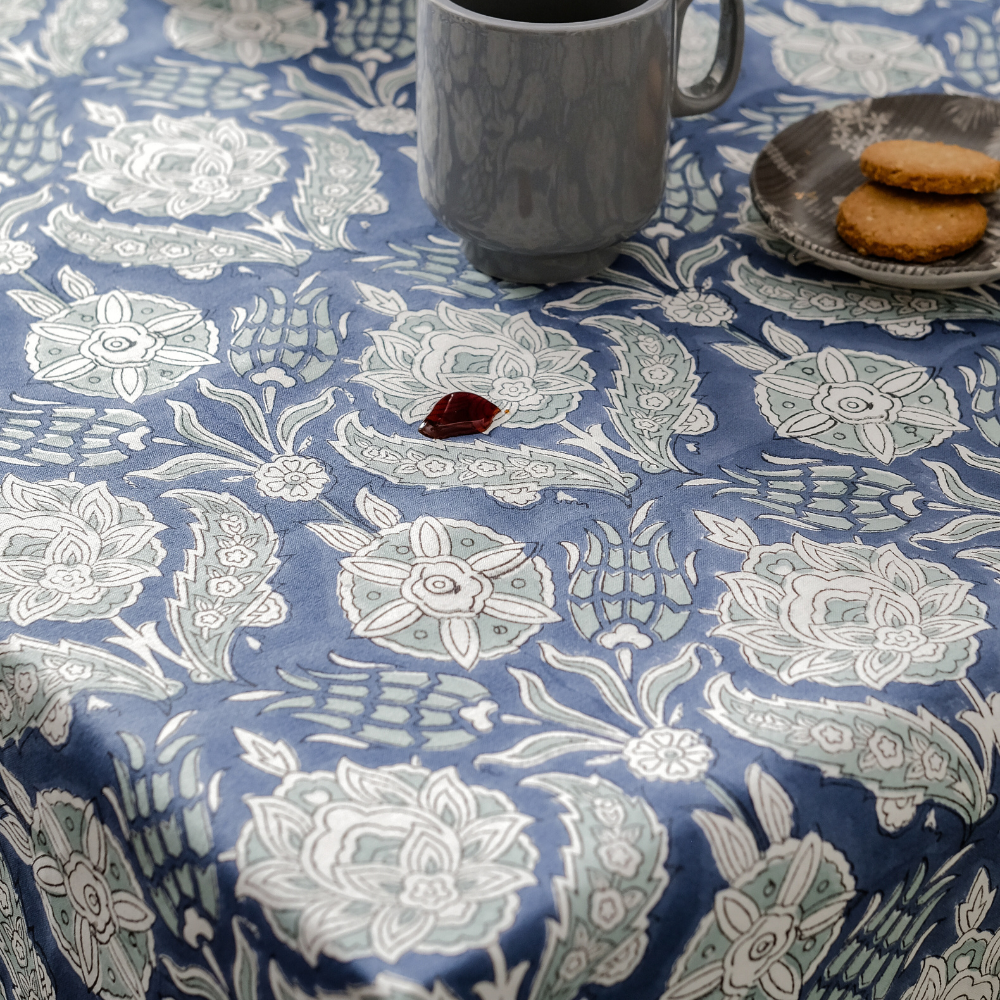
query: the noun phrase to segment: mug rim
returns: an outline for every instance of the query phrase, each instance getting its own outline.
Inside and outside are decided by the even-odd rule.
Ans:
[[[450,0],[418,0],[422,3],[432,3],[453,15],[479,24],[527,33],[544,34],[557,34],[563,32],[577,33],[589,30],[598,30],[623,24],[641,17],[664,4],[668,0],[645,0],[629,10],[605,18],[568,22],[527,22],[494,17],[477,13]]]

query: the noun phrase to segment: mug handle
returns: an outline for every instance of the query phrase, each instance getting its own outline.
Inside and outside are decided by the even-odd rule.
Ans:
[[[742,0],[720,0],[720,32],[713,64],[704,79],[687,89],[680,87],[676,81],[677,60],[684,17],[693,0],[677,0],[674,30],[674,76],[671,112],[673,117],[691,116],[707,113],[722,104],[732,93],[739,75],[744,41],[744,10]]]

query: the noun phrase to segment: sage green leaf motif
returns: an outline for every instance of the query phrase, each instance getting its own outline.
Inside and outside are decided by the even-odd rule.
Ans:
[[[834,686],[863,684],[879,691],[891,682],[930,684],[963,677],[978,656],[978,632],[989,628],[986,605],[970,594],[973,584],[963,581],[946,565],[904,556],[894,543],[877,548],[857,543],[819,543],[796,533],[789,542],[750,546],[740,572],[720,574],[728,589],[720,599],[717,612],[720,622],[709,634],[734,640],[748,664],[787,685],[806,680]],[[707,526],[706,514],[695,512]]]
[[[236,843],[237,895],[257,900],[276,935],[315,967],[322,953],[343,962],[371,956],[394,964],[407,953],[457,955],[493,944],[514,921],[519,907],[518,891],[537,884],[534,869],[540,854],[523,830],[531,823],[502,792],[464,783],[453,766],[437,771],[407,764],[368,769],[341,756],[335,772],[289,773],[272,795],[246,797],[251,816]]]
[[[103,481],[89,485],[67,480],[30,483],[8,474],[0,485],[0,618],[24,626],[40,620],[80,622],[112,617],[139,599],[145,578],[161,575],[157,568],[167,553],[155,535],[165,529],[141,502],[112,495]]]
[[[73,299],[68,305],[55,298],[47,299],[36,294],[10,290],[7,294],[25,311],[38,317],[25,341],[26,357],[36,380],[88,395],[120,398],[132,404],[141,397],[170,389],[205,366],[217,364],[218,329],[199,309],[170,297],[149,293],[114,290],[99,295],[91,282],[83,278],[63,287]]]
[[[173,46],[211,61],[242,64],[251,68],[260,64],[298,58],[326,44],[327,19],[306,0],[208,0],[194,4],[186,0],[166,0],[173,6],[164,23],[164,33]]]
[[[61,746],[68,740],[73,717],[72,698],[79,693],[108,693],[130,695],[150,701],[164,701],[179,693],[183,688],[179,683],[163,678],[98,648],[64,639],[55,643],[16,634],[0,642],[0,748],[11,742],[18,743],[29,729],[37,729],[52,746]]]
[[[284,622],[288,609],[283,598],[267,583],[281,564],[276,554],[280,540],[267,519],[230,495],[197,490],[172,490],[163,495],[185,504],[198,520],[190,526],[195,538],[195,547],[186,551],[184,569],[174,574],[177,598],[167,600],[167,611],[172,630],[194,666],[190,677],[196,684],[235,679],[230,662],[230,646],[237,631],[244,626],[267,628]]]
[[[424,418],[443,393],[458,391],[473,392],[491,400],[501,409],[493,424],[532,428],[559,421],[578,407],[583,392],[592,390],[595,373],[583,358],[591,351],[580,347],[568,332],[536,324],[527,312],[515,315],[484,309],[464,310],[442,301],[435,310],[401,311],[387,330],[368,331],[374,343],[362,355],[360,372],[351,379],[373,388],[377,402],[411,424]]]
[[[788,0],[782,8],[786,17],[771,13],[751,14],[746,23],[755,30],[772,37],[772,60],[777,71],[793,85],[834,94],[865,94],[875,97],[928,86],[947,74],[943,56],[931,45],[923,44],[918,36],[886,26],[823,20],[813,9]]]
[[[388,526],[342,561],[337,588],[341,606],[353,626],[353,634],[406,655],[455,662],[469,671],[481,660],[495,659],[516,650],[546,624],[561,620],[553,610],[555,599],[551,572],[542,557],[527,555],[523,543],[468,521],[422,516],[414,522]]]
[[[18,890],[4,858],[0,854],[0,960],[6,969],[12,988],[14,1000],[55,1000],[55,992],[49,973],[29,933],[28,926]]]
[[[573,1000],[585,985],[612,986],[625,980],[641,962],[648,945],[648,915],[666,890],[669,880],[665,867],[669,849],[667,831],[642,796],[630,797],[610,781],[593,774],[588,778],[551,772],[524,779],[522,785],[539,789],[555,796],[564,811],[560,817],[570,837],[570,843],[560,849],[565,872],[551,880],[559,921],[547,921],[546,944],[530,994],[530,1000]]]
[[[694,394],[700,383],[693,357],[678,337],[663,335],[656,326],[642,319],[623,316],[599,316],[581,320],[582,325],[595,326],[608,332],[619,368],[614,373],[615,387],[607,390],[612,403],[609,414],[617,430],[635,449],[645,471],[655,473],[670,470],[687,471],[673,453],[673,437],[679,434],[701,435],[715,427],[715,414],[705,405],[697,402]]]
[[[921,449],[936,446],[956,432],[969,429],[958,420],[960,410],[954,392],[942,378],[933,379],[925,368],[872,352],[826,347],[818,353],[804,353],[774,364],[756,378],[755,397],[761,412],[781,437],[791,438],[844,454],[873,457],[885,464]]]
[[[1000,306],[983,291],[971,293],[898,289],[861,282],[850,284],[838,281],[806,279],[794,271],[779,275],[755,268],[744,255],[732,263],[728,284],[753,303],[766,309],[777,310],[795,319],[819,321],[825,326],[837,323],[867,323],[877,325],[893,336],[909,339],[922,338],[931,332],[931,323],[936,320],[958,323],[965,319],[1000,320]]]
[[[771,843],[767,850],[761,853],[751,830],[742,819],[695,809],[693,817],[709,842],[717,868],[730,885],[716,894],[712,910],[704,917],[675,965],[661,1000],[793,1000],[800,995],[803,983],[818,969],[843,926],[846,907],[856,892],[847,857],[813,831],[800,839],[791,838],[793,803],[775,780],[752,764],[747,770],[747,782],[756,813]]]
[[[152,930],[155,916],[144,900],[143,892],[122,845],[99,818],[94,805],[58,788],[38,792],[33,807],[28,793],[6,769],[0,768],[0,776],[18,813],[8,811],[8,823],[0,831],[8,840],[17,837],[19,854],[27,853],[52,935],[61,952],[89,990],[105,1000],[144,1000],[156,959]],[[19,813],[28,830],[17,820]]]
[[[346,235],[347,224],[355,214],[378,215],[389,211],[389,201],[374,189],[381,176],[379,157],[367,143],[334,126],[290,125],[283,130],[303,137],[309,158],[302,177],[297,182],[297,194],[293,201],[294,208],[306,231],[319,249],[357,249]]]
[[[68,204],[61,204],[52,211],[42,231],[62,247],[97,262],[118,264],[124,267],[148,265],[173,268],[178,275],[191,280],[210,280],[221,274],[224,265],[231,263],[276,263],[295,268],[310,258],[310,251],[271,241],[249,233],[213,228],[207,231],[176,225],[164,227],[145,224],[131,225],[105,220],[95,222],[77,212]]]
[[[336,437],[328,443],[353,466],[373,472],[394,483],[424,486],[428,491],[464,487],[484,490],[500,502],[521,507],[539,502],[542,489],[593,489],[624,497],[637,485],[636,477],[610,466],[547,449],[524,445],[514,450],[478,439],[467,443],[385,435],[374,429],[362,427],[359,411],[340,417],[335,426]]]
[[[729,673],[713,677],[705,689],[708,716],[739,738],[774,750],[787,759],[818,766],[826,776],[853,778],[876,795],[879,825],[892,832],[910,824],[921,801],[931,801],[950,807],[969,825],[977,823],[994,805],[982,770],[968,744],[953,728],[920,706],[915,714],[873,698],[858,702],[792,700],[776,696],[766,699],[736,688]]]
[[[269,134],[241,126],[235,118],[219,120],[208,114],[180,119],[157,114],[151,120],[116,123],[107,136],[88,140],[91,148],[81,159],[73,178],[86,185],[88,195],[114,212],[128,211],[145,216],[169,216],[181,220],[193,214],[225,216],[253,209],[269,195],[272,186],[282,181],[288,164],[280,154],[285,151]]]
[[[87,74],[83,59],[91,48],[98,46],[112,46],[128,39],[128,29],[118,20],[127,10],[127,0],[60,0],[53,13],[48,16],[44,28],[39,37],[39,42],[49,60],[50,66],[55,75],[61,77]]]
[[[674,660],[646,670],[639,682],[635,698],[612,667],[594,656],[568,656],[546,642],[538,643],[543,660],[552,669],[581,675],[594,685],[608,708],[637,732],[636,736],[616,725],[564,705],[550,694],[542,677],[524,669],[507,667],[519,686],[521,700],[526,709],[543,720],[561,726],[562,730],[533,733],[508,750],[477,756],[475,765],[497,764],[526,769],[570,753],[604,751],[602,755],[587,761],[588,767],[623,762],[634,775],[644,780],[674,783],[701,780],[716,756],[699,732],[674,726],[665,713],[665,702],[679,685],[692,678],[701,668],[696,644],[688,643]]]

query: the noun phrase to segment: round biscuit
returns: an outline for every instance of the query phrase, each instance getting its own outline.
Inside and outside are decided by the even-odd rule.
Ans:
[[[1000,188],[1000,162],[981,152],[940,142],[928,142],[913,140],[889,140],[870,145],[862,152],[859,164],[862,173],[870,179],[885,184],[921,192],[958,195],[988,193]]]
[[[947,196],[907,191],[866,181],[846,197],[840,206],[837,219],[837,230],[842,239],[859,253],[913,262],[928,263],[952,256],[973,246],[985,234],[988,218],[986,210],[976,198],[969,196]]]

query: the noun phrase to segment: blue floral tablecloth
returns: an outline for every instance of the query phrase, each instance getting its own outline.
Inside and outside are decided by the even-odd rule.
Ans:
[[[0,335],[4,343],[0,425],[0,988],[8,1000],[182,1000],[600,1000],[999,1000],[1000,857],[993,763],[1000,736],[1000,434],[998,289],[918,293],[866,284],[811,264],[764,227],[749,198],[746,175],[760,147],[786,125],[845,101],[915,90],[997,95],[1000,10],[973,0],[749,1],[745,67],[735,96],[714,115],[675,122],[665,202],[612,268],[581,284],[545,288],[497,282],[471,269],[418,197],[414,161],[414,0],[4,0],[0,6]],[[489,396],[505,413],[490,435],[431,442],[415,428],[439,396],[458,389]],[[712,8],[693,6],[679,63],[688,82],[704,75],[715,43]],[[844,149],[873,138],[843,113]]]

